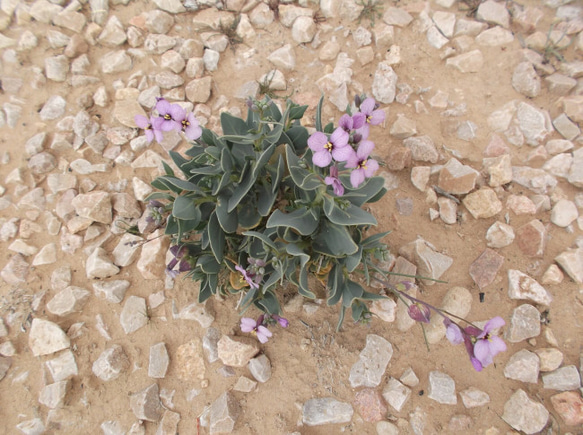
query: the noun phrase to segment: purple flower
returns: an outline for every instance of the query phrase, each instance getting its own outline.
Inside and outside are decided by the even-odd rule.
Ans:
[[[264,316],[260,316],[257,321],[251,318],[242,318],[240,326],[242,332],[251,332],[255,334],[261,343],[266,343],[271,336],[272,338],[272,333],[262,324]]]
[[[334,187],[333,188],[335,195],[340,196],[344,195],[344,188],[341,182],[338,177],[339,171],[337,166],[330,166],[330,175],[326,177],[324,181],[326,185],[330,185]]]
[[[462,331],[459,326],[452,322],[451,321],[447,322],[444,319],[444,323],[446,324],[446,337],[452,344],[456,345],[460,344],[464,342],[464,335]]]
[[[278,315],[272,315],[272,318],[276,320],[279,324],[281,327],[286,328],[289,326],[289,321],[285,318],[282,317]]]
[[[342,115],[339,121],[339,125],[345,132],[349,133],[353,130],[359,129],[365,124],[366,120],[366,115],[360,112],[358,112],[351,116],[347,114]]]
[[[245,280],[249,285],[252,288],[257,289],[260,287],[259,286],[253,279],[245,269],[238,265],[237,266],[236,264],[235,269],[240,272]]]
[[[380,124],[384,121],[386,116],[384,111],[379,109],[375,110],[376,108],[376,101],[372,98],[366,98],[360,106],[360,112],[365,115],[365,122],[363,126],[362,125],[362,130],[366,130],[368,134],[369,125],[376,125]]]
[[[346,163],[345,168],[354,168],[351,174],[350,179],[353,188],[356,188],[366,180],[364,179],[372,177],[379,167],[378,163],[375,159],[370,159],[369,156],[375,146],[373,142],[364,139],[360,144],[356,152]]]
[[[191,263],[188,260],[188,247],[185,245],[174,245],[170,248],[170,252],[175,256],[170,261],[167,266],[165,270],[166,274],[171,277],[175,279],[180,273],[189,271],[192,267]],[[175,269],[176,265],[178,265],[178,270]]]
[[[259,325],[256,331],[256,335],[258,339],[261,343],[266,343],[271,336],[272,338],[272,333],[265,326],[261,325]]]
[[[245,318],[241,318],[241,322],[240,327],[242,332],[246,332],[247,333],[255,331],[255,329],[257,325],[256,320],[249,318],[243,317]]]
[[[184,118],[179,120],[181,124],[182,131],[185,133],[186,137],[190,140],[195,140],[201,137],[202,133],[202,129],[200,126],[198,120],[194,116],[192,112],[189,112]]]
[[[429,323],[431,314],[430,309],[426,306],[422,304],[418,303],[412,303],[408,308],[408,313],[410,317],[416,321],[424,323]]]
[[[154,130],[152,124],[152,119],[142,115],[134,115],[134,122],[139,128],[144,129],[145,135],[149,143],[154,139]]]
[[[493,362],[493,357],[507,349],[506,345],[500,337],[491,334],[491,331],[505,325],[505,321],[500,317],[498,316],[493,318],[486,323],[482,332],[477,336],[477,340],[474,345],[474,353],[475,357],[484,368]]]
[[[319,167],[327,167],[331,163],[333,158],[337,161],[347,161],[354,152],[352,148],[348,144],[349,137],[348,133],[339,127],[331,135],[329,139],[326,134],[319,132],[312,134],[308,140],[308,146],[314,152],[312,160],[314,164]]]
[[[160,97],[155,105],[160,117],[154,118],[153,129],[163,131],[180,130],[182,129],[182,125],[180,121],[186,117],[184,109],[176,104],[171,104],[166,100]]]

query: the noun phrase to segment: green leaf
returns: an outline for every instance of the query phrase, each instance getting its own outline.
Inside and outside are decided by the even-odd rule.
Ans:
[[[179,153],[175,151],[169,151],[169,155],[175,164],[178,168],[181,168],[183,164],[187,163],[191,160],[189,160],[185,158]]]
[[[282,134],[283,130],[283,124],[279,123],[275,123],[273,128],[266,136],[264,140],[268,143],[271,144],[276,144],[279,140]]]
[[[346,308],[343,306],[341,306],[341,309],[339,314],[339,318],[336,329],[336,332],[339,332],[343,322],[345,316],[345,312]]]
[[[237,209],[239,224],[243,229],[251,229],[256,227],[260,223],[262,216],[258,213],[256,204],[252,203],[248,203],[238,209]]]
[[[319,101],[316,109],[316,113],[315,126],[317,131],[322,132],[322,122],[321,118],[323,101],[324,101],[324,95],[322,95]]]
[[[355,253],[345,258],[344,264],[346,268],[350,273],[354,271],[362,262],[362,251],[363,249],[361,245],[358,245],[359,247],[358,251]]]
[[[302,190],[314,190],[321,186],[322,182],[317,175],[300,166],[300,160],[289,145],[286,145],[286,157],[290,174],[295,184]]]
[[[267,228],[280,227],[278,226],[290,227],[294,229],[304,236],[312,234],[317,228],[319,223],[305,206],[293,211],[293,212],[285,214],[279,210],[275,210],[267,221],[266,226]]]
[[[239,204],[241,200],[248,192],[256,180],[256,178],[253,174],[253,172],[250,168],[249,163],[247,163],[243,171],[244,174],[239,184],[233,192],[233,194],[229,200],[228,212],[230,212],[236,208]]]
[[[186,154],[186,155],[193,158],[198,156],[204,153],[206,147],[198,145],[194,145],[184,153]],[[203,136],[204,136],[205,129],[209,133],[211,131],[203,128]]]
[[[172,168],[164,161],[162,161],[162,163],[165,174],[171,176],[175,176],[175,174]]]
[[[308,105],[300,106],[295,106],[295,105],[290,108],[289,118],[293,120],[300,119],[302,118],[304,114],[308,107]]]
[[[286,246],[286,252],[291,255],[299,258],[300,262],[300,267],[298,273],[298,277],[297,284],[299,288],[299,293],[306,297],[311,299],[315,299],[315,294],[310,291],[308,283],[307,269],[307,265],[311,257],[306,253],[298,246],[295,244],[291,243]]]
[[[238,225],[237,211],[236,209],[229,213],[228,208],[229,199],[228,199],[227,195],[219,195],[216,208],[216,213],[219,223],[223,230],[227,233],[232,233],[236,232]]]
[[[364,184],[357,189],[346,189],[346,191],[342,198],[348,200],[358,207],[359,207],[368,202],[383,190],[385,181],[383,177],[372,177]],[[345,186],[350,186],[349,176],[341,176],[342,181]]]
[[[273,286],[279,283],[281,279],[282,275],[282,270],[278,269],[274,269],[269,275],[268,279],[264,282],[263,287],[263,289],[268,289]]]
[[[231,171],[223,173],[217,183],[216,178],[213,182],[212,195],[216,196],[220,193],[230,184],[231,184]]]
[[[223,112],[221,115],[221,125],[223,132],[224,136],[235,135],[246,135],[249,129],[245,121],[240,118],[234,116],[227,112]]]
[[[217,274],[220,272],[221,266],[216,260],[214,256],[207,254],[199,257],[197,264],[205,274]]]
[[[376,248],[381,246],[380,240],[389,234],[390,234],[390,230],[386,232],[378,233],[368,237],[364,240],[362,241],[361,245],[363,249],[371,249]]]
[[[270,212],[276,199],[276,195],[272,192],[271,185],[261,184],[257,186],[257,200],[258,212],[263,216],[267,216]]]
[[[362,315],[366,307],[364,304],[358,301],[354,301],[351,305],[352,317],[354,322],[358,322],[361,318]]]
[[[221,168],[223,172],[229,172],[229,174],[232,168],[233,164],[233,163],[229,150],[226,148],[221,151],[220,164]]]
[[[360,298],[364,292],[364,289],[357,283],[351,280],[346,280],[343,290],[342,305],[346,308],[350,307],[355,299]]]
[[[221,164],[218,161],[216,165],[212,165],[197,167],[190,169],[190,173],[192,174],[211,175],[216,175],[222,172]]]
[[[208,274],[206,278],[202,281],[199,292],[198,303],[202,303],[212,296],[216,291],[218,284],[218,274]]]
[[[269,147],[262,152],[253,165],[253,175],[256,179],[260,172],[263,168],[269,161],[274,152],[276,145],[272,143]]]
[[[256,301],[256,305],[258,305],[266,312],[270,314],[280,314],[281,310],[279,302],[274,294],[270,290],[264,294],[262,298]]]
[[[277,247],[273,241],[268,237],[262,233],[254,231],[246,231],[242,233],[244,236],[253,237],[260,239],[265,245],[269,246],[272,250],[277,251]]]
[[[182,191],[201,192],[201,188],[195,184],[188,181],[173,177],[167,176],[161,176],[154,180],[152,183],[153,186],[162,190],[166,190],[162,188],[165,187],[178,193]],[[154,184],[158,182],[162,183],[162,187],[158,187],[158,184]]]
[[[272,193],[275,194],[279,191],[279,187],[285,170],[285,165],[284,160],[282,155],[280,153],[278,160],[278,162],[276,170],[274,174],[272,172]]]
[[[327,305],[329,306],[337,304],[340,300],[342,296],[342,291],[339,290],[344,286],[344,281],[343,268],[339,264],[335,264],[329,274],[327,282],[328,294]]]
[[[213,212],[210,217],[208,224],[208,228],[209,238],[211,250],[215,258],[218,263],[222,263],[224,255],[225,243],[225,234],[219,223],[216,213],[217,212]]]
[[[320,229],[317,234],[313,237],[313,248],[316,252],[333,257],[339,258],[354,254],[358,251],[358,246],[354,241],[345,227],[323,220],[320,225]]]
[[[196,206],[192,198],[185,196],[177,196],[173,204],[172,215],[178,219],[189,220],[199,220],[200,222],[201,215],[199,210]]]
[[[369,213],[360,208],[350,204],[346,209],[342,209],[331,196],[324,196],[324,211],[329,220],[334,223],[340,225],[377,225],[376,219]]]
[[[334,124],[331,122],[330,121],[324,128],[323,132],[327,134],[332,134],[334,130]]]
[[[264,114],[272,119],[277,122],[281,121],[282,117],[282,115],[279,109],[276,104],[272,102],[265,111]],[[270,100],[269,97],[268,100]]]
[[[153,192],[147,196],[144,200],[146,203],[152,200],[162,199],[167,200],[173,200],[174,198],[173,196],[167,193],[161,192]]]
[[[258,293],[258,289],[256,288],[249,288],[246,293],[244,297],[242,298],[240,303],[239,306],[240,306],[242,311],[244,311],[248,308],[251,303],[253,303]]]
[[[382,300],[387,299],[387,296],[382,295],[365,291],[364,291],[360,298],[360,299],[367,300]]]

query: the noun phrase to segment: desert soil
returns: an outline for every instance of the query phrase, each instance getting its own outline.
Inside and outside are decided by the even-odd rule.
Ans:
[[[88,188],[112,192],[117,188],[133,195],[132,180],[135,176],[148,183],[161,173],[155,168],[134,168],[128,164],[145,150],[133,151],[128,161],[114,161],[115,151],[131,151],[130,144],[107,144],[104,153],[97,153],[86,145],[75,148],[72,133],[70,146],[50,147],[61,121],[85,109],[104,132],[123,125],[114,116],[115,90],[129,87],[150,88],[161,70],[159,54],[149,53],[143,44],[131,49],[132,68],[116,74],[103,74],[99,62],[108,51],[130,49],[127,42],[114,47],[92,41],[79,55],[86,54],[90,63],[85,74],[98,78],[95,83],[73,87],[71,70],[64,81],[38,80],[45,72],[45,58],[62,54],[65,47],[52,47],[46,35],[51,30],[90,41],[91,4],[80,1],[77,9],[88,21],[79,32],[35,20],[29,11],[37,2],[14,1],[14,13],[2,13],[3,35],[17,42],[2,49],[1,78],[6,84],[22,78],[22,86],[2,90],[0,102],[21,107],[19,119],[0,128],[2,164],[0,168],[3,208],[0,214],[1,225],[16,217],[19,232],[1,242],[0,269],[17,253],[9,248],[17,238],[38,249],[50,243],[57,243],[56,262],[30,267],[26,280],[17,284],[0,281],[0,315],[9,332],[0,341],[14,346],[11,365],[0,385],[0,433],[20,433],[16,425],[39,417],[49,434],[101,433],[100,424],[115,420],[125,432],[138,420],[130,408],[129,396],[155,382],[163,389],[174,392],[172,410],[181,415],[177,430],[184,434],[209,433],[209,427],[198,427],[197,419],[218,396],[231,389],[240,376],[252,377],[247,368],[234,368],[234,376],[226,376],[221,361],[206,364],[204,379],[180,380],[173,359],[178,347],[207,333],[196,321],[173,319],[172,304],[180,309],[197,300],[194,283],[179,278],[170,286],[162,273],[157,279],[145,279],[134,263],[110,278],[130,281],[125,298],[164,291],[164,303],[150,310],[148,325],[127,335],[118,321],[124,302],[116,304],[97,297],[85,272],[87,255],[81,247],[73,255],[61,251],[60,235],[51,235],[46,228],[46,213],[53,214],[63,192],[51,193],[46,183],[49,173],[71,173],[76,176],[78,192]],[[460,54],[462,49],[453,36],[440,50],[430,44],[420,24],[420,12],[444,11],[471,22],[463,3],[386,1],[379,3],[385,13],[391,6],[410,11],[414,21],[404,27],[394,26],[394,45],[400,47],[400,60],[392,65],[400,85],[408,84],[412,91],[407,101],[380,104],[387,115],[385,124],[373,131],[377,157],[385,163],[402,141],[388,133],[400,114],[416,123],[416,136],[431,136],[439,153],[438,162],[408,161],[403,169],[391,171],[392,187],[381,201],[370,207],[379,222],[378,231],[392,231],[385,240],[394,255],[406,244],[421,236],[454,261],[441,279],[445,281],[428,287],[420,283],[421,297],[438,306],[449,288],[462,286],[472,294],[471,320],[483,321],[499,314],[508,323],[515,308],[525,302],[508,298],[507,269],[519,269],[539,281],[559,253],[574,246],[583,234],[580,219],[564,229],[550,222],[551,210],[538,209],[535,214],[518,215],[505,207],[493,217],[476,219],[461,205],[456,224],[430,219],[430,208],[438,209],[428,192],[437,182],[438,167],[453,157],[481,172],[477,185],[488,186],[488,174],[483,165],[484,152],[494,133],[486,119],[510,101],[523,101],[548,112],[553,120],[562,113],[561,96],[551,92],[543,78],[541,92],[531,99],[512,88],[512,74],[523,58],[524,40],[535,30],[545,33],[564,18],[556,18],[557,6],[536,1],[516,2],[544,13],[530,30],[511,23],[514,39],[497,46],[478,45],[472,35],[469,49],[480,49],[484,60],[476,72],[463,73],[447,65],[443,53]],[[401,412],[389,407],[383,418],[393,423],[403,434],[414,433],[408,422],[412,411],[425,412],[425,434],[450,433],[452,416],[468,416],[470,424],[459,433],[509,433],[513,430],[502,418],[505,404],[517,389],[522,389],[551,413],[545,433],[583,433],[581,427],[567,427],[549,401],[559,391],[544,389],[540,377],[536,384],[505,378],[504,367],[512,355],[522,349],[558,348],[563,355],[563,366],[579,365],[583,312],[581,286],[566,275],[560,283],[544,285],[553,297],[551,306],[534,305],[549,312],[539,337],[508,345],[508,350],[480,373],[474,371],[462,346],[453,346],[444,339],[426,349],[421,328],[416,326],[403,333],[392,323],[375,318],[366,327],[347,320],[339,333],[335,331],[339,308],[320,303],[316,310],[285,313],[291,326],[274,330],[274,337],[260,348],[272,364],[272,378],[249,393],[232,392],[242,410],[232,432],[239,434],[376,434],[376,423],[365,421],[356,410],[351,422],[310,427],[302,424],[301,408],[309,398],[330,397],[352,404],[356,391],[348,381],[349,372],[364,347],[368,333],[383,336],[395,349],[378,391],[382,389],[389,377],[399,378],[409,366],[420,380]],[[333,70],[337,59],[319,60],[321,46],[335,38],[341,52],[354,60],[346,95],[350,100],[357,92],[371,95],[377,64],[385,59],[388,47],[377,47],[372,37],[373,60],[362,65],[353,35],[361,27],[374,33],[373,23],[336,14],[318,19],[316,40],[300,44],[293,39],[290,28],[276,20],[221,52],[217,70],[203,72],[212,78],[212,93],[207,102],[195,102],[198,113],[206,113],[207,127],[216,128],[220,110],[245,111],[244,100],[235,98],[244,84],[255,81],[275,67],[266,58],[278,48],[290,43],[296,55],[295,68],[284,72],[287,89],[273,94],[311,103],[308,119],[321,93],[316,81]],[[62,404],[54,411],[39,403],[40,390],[53,381],[44,364],[56,354],[34,357],[27,340],[33,318],[52,320],[66,332],[74,324],[83,323],[80,334],[70,341],[78,369]],[[495,250],[505,259],[493,282],[480,290],[469,275],[469,267],[487,246],[486,231],[496,221],[507,222],[515,229],[536,218],[547,227],[547,242],[543,257],[527,257],[515,243]],[[50,285],[54,270],[69,265],[72,272],[71,284],[89,290],[92,295],[81,311],[61,317],[51,314],[45,306],[58,291]],[[438,370],[454,378],[457,393],[472,386],[489,394],[490,403],[468,410],[459,398],[456,405],[440,404],[427,396],[429,372]],[[92,363],[112,344],[121,344],[132,366],[117,379],[105,383],[92,373]],[[228,335],[241,336],[236,297],[210,299],[205,307],[215,318],[211,326]],[[468,141],[459,138],[441,109],[427,103],[439,90],[448,94],[447,109],[467,105],[460,120],[471,120],[477,127],[476,136]],[[58,165],[48,173],[33,174],[24,143],[40,131],[48,134],[43,150],[54,156]],[[128,2],[111,2],[107,17],[117,16],[125,31],[140,24],[139,14],[159,9],[154,2],[132,0]],[[191,23],[200,11],[169,13],[174,22],[167,34],[177,37],[177,52],[183,39],[201,39]],[[148,378],[149,346],[164,341],[170,356],[170,369],[163,379]],[[531,158],[535,147],[510,145],[501,131],[514,165],[540,168],[549,157]],[[39,111],[51,96],[61,95],[67,102],[65,113],[55,120],[40,120]],[[581,189],[557,176],[557,187],[547,192],[553,204],[559,199],[574,201]],[[411,184],[411,167],[432,165],[433,175],[424,192]],[[47,202],[42,210],[18,204],[23,195],[37,187],[43,187]],[[107,171],[81,175],[68,167],[77,158],[107,165]],[[581,34],[567,35],[573,42],[561,51],[565,62],[581,61]],[[511,181],[495,191],[504,205],[510,194],[532,196],[536,193]],[[24,50],[17,44],[27,30],[37,37],[37,45]],[[342,112],[326,99],[324,113],[327,120],[337,120]],[[412,199],[412,214],[400,214],[396,207],[397,199]],[[92,97],[101,85],[109,95],[105,105],[93,104]],[[102,245],[109,254],[118,243],[121,234],[117,230]],[[101,315],[112,339],[108,341],[96,328],[96,315]],[[154,142],[147,148],[166,159],[168,150]],[[158,423],[144,422],[145,433],[156,433]],[[548,66],[559,69],[562,62],[550,54]],[[112,225],[93,223],[102,234],[110,232]],[[554,130],[540,144],[563,137]],[[23,233],[24,226],[38,225],[38,232]],[[301,6],[317,11],[318,5],[307,1]],[[583,92],[581,79],[570,95]],[[178,73],[188,84],[192,79],[184,70]],[[185,151],[188,145],[184,140],[173,149]],[[573,140],[574,149],[581,148],[581,137]],[[577,10],[579,23],[583,16],[580,3]],[[242,9],[249,15],[252,0]],[[557,342],[548,342],[550,329]],[[35,256],[24,257],[29,266]],[[146,37],[147,27],[138,30]],[[384,21],[377,17],[376,28]],[[22,177],[13,177],[18,168]]]

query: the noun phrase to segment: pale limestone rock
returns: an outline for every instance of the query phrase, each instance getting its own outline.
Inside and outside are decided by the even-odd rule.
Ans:
[[[142,237],[134,235],[126,232],[121,238],[119,242],[112,252],[113,262],[116,266],[122,267],[126,267],[132,264],[136,260],[141,246],[144,241]]]
[[[467,388],[469,389],[464,390],[459,393],[463,403],[466,408],[471,408],[483,406],[490,402],[490,398],[488,394],[474,387]]]
[[[70,340],[60,327],[56,324],[47,320],[36,318],[32,321],[31,328],[29,334],[29,346],[34,356],[48,355],[69,347],[70,345]]]
[[[533,350],[538,356],[540,360],[540,372],[549,372],[555,370],[560,367],[563,361],[563,353],[559,349],[553,348],[541,348]]]
[[[435,279],[439,279],[449,268],[453,262],[452,258],[438,252],[433,245],[421,238],[402,246],[398,253],[417,266],[417,275]],[[434,285],[436,281],[430,280],[423,280],[425,285]]]
[[[282,47],[272,52],[267,58],[273,65],[277,67],[287,71],[291,71],[295,68],[296,62],[294,50],[291,44],[287,44]]]
[[[232,432],[238,417],[241,412],[240,406],[234,396],[230,392],[226,391],[211,404],[209,417],[210,433],[230,433]]]
[[[126,280],[113,280],[111,281],[97,281],[93,283],[94,292],[97,297],[101,298],[113,303],[121,303],[125,296],[126,292],[130,285],[130,282]]]
[[[562,269],[568,274],[571,279],[580,284],[583,283],[583,248],[579,248],[575,249],[568,249],[557,256],[555,260]]]
[[[547,423],[549,416],[547,409],[540,403],[529,398],[526,392],[519,388],[505,404],[502,419],[512,427],[517,430],[522,431],[527,434],[533,434],[542,430]]]
[[[475,183],[480,173],[468,165],[464,165],[454,158],[451,158],[443,167],[439,173],[438,186],[447,192],[453,194],[465,194],[471,192],[475,187]]]
[[[140,391],[130,395],[130,406],[137,419],[156,422],[162,418],[163,408],[159,396],[159,386],[155,383]]]
[[[507,9],[505,4],[497,2],[493,0],[488,0],[480,4],[476,13],[476,20],[483,21],[492,24],[496,24],[501,26],[507,28],[509,27],[510,19],[510,15]]]
[[[504,370],[504,374],[506,378],[528,383],[537,383],[540,369],[540,360],[538,355],[525,349],[522,349],[513,355],[506,364]]]
[[[413,21],[413,17],[404,9],[394,7],[390,7],[385,10],[382,18],[385,23],[389,25],[393,25],[399,27],[406,27]]]
[[[157,237],[162,234],[160,230],[156,230],[150,237],[151,241],[143,245],[137,264],[137,268],[145,279],[159,279],[164,276],[165,264],[165,258],[167,250],[168,250],[169,242],[166,237]]]
[[[164,378],[167,372],[170,360],[168,354],[165,343],[161,342],[151,346],[150,349],[149,357],[148,376],[152,378]]]
[[[92,364],[92,373],[100,379],[104,381],[109,381],[117,379],[122,373],[128,370],[130,366],[130,362],[122,347],[118,345],[114,345],[102,352],[97,360]]]
[[[551,215],[550,219],[552,223],[560,227],[567,227],[579,217],[579,214],[576,205],[571,201],[564,199],[557,202],[554,206],[551,211]]]
[[[509,245],[514,240],[515,236],[514,230],[511,226],[501,222],[495,222],[488,230],[486,234],[486,239],[488,243],[488,247],[495,248],[501,248]]]
[[[519,270],[509,269],[508,272],[508,279],[509,285],[508,290],[508,294],[511,299],[525,300],[529,300],[542,305],[551,305],[552,297],[548,291],[535,280]]]
[[[70,387],[70,383],[69,380],[64,380],[47,385],[42,389],[39,395],[39,402],[49,408],[53,409],[62,406],[66,395]]]
[[[188,100],[194,103],[206,103],[210,97],[211,93],[212,85],[212,77],[206,76],[199,79],[195,79],[191,81],[187,84],[185,89]]]
[[[97,191],[78,195],[72,200],[72,204],[78,216],[87,218],[99,223],[110,224],[112,221],[112,213],[111,198],[109,193],[104,191]]]
[[[107,253],[102,247],[97,247],[87,259],[86,264],[86,274],[88,278],[106,278],[118,274],[120,270],[109,258]]]
[[[201,349],[202,347],[200,339],[197,338],[180,346],[177,350],[175,357],[175,370],[179,379],[191,382],[195,380],[204,380],[206,370],[205,365]]]
[[[482,188],[467,195],[462,202],[475,219],[485,218],[489,218],[494,216],[502,211],[502,204],[497,197],[495,192],[491,189],[487,188]]]
[[[224,334],[218,342],[218,355],[222,362],[226,365],[234,367],[244,367],[259,351],[259,349],[256,341],[250,338],[244,337],[230,337]]]
[[[76,312],[80,312],[88,301],[90,294],[90,292],[82,288],[74,286],[69,286],[55,295],[46,305],[48,311],[57,316],[65,316]]]
[[[137,296],[129,296],[125,303],[120,315],[120,322],[125,333],[128,334],[132,333],[145,326],[148,322],[148,313],[145,299]]]
[[[485,30],[479,34],[476,38],[476,44],[488,47],[493,47],[511,44],[514,40],[514,37],[511,31],[498,26]]]
[[[52,377],[54,382],[62,381],[78,375],[78,370],[74,355],[71,350],[68,349],[58,354],[58,356],[45,362],[46,366]]]
[[[483,55],[480,50],[476,49],[466,53],[461,54],[457,56],[451,57],[446,60],[446,66],[451,66],[457,69],[463,73],[471,73],[480,71],[483,65],[484,61]]]

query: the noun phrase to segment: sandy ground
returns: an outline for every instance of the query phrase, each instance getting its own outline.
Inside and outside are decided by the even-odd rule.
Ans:
[[[356,413],[351,423],[310,428],[301,424],[301,405],[310,398],[331,396],[350,403],[355,393],[348,381],[348,373],[364,346],[366,334],[378,334],[391,342],[396,350],[384,376],[398,377],[411,366],[421,381],[400,413],[389,408],[389,416],[406,419],[418,406],[427,413],[426,434],[448,433],[448,423],[453,415],[469,415],[474,423],[467,433],[484,433],[490,427],[506,434],[511,428],[501,419],[505,402],[518,387],[553,411],[548,398],[556,392],[542,389],[542,382],[532,385],[504,378],[504,365],[517,350],[548,347],[543,334],[532,341],[510,344],[507,352],[496,358],[496,364],[479,373],[473,371],[462,346],[454,347],[444,340],[427,350],[419,327],[402,334],[395,325],[375,319],[366,327],[346,321],[340,333],[335,332],[337,308],[323,305],[312,315],[301,313],[288,315],[290,328],[277,330],[273,339],[261,347],[272,363],[273,377],[250,394],[235,393],[243,411],[233,432],[239,434],[284,434],[299,431],[302,435],[343,433],[376,434],[375,424],[364,422]],[[0,312],[10,332],[1,342],[10,340],[16,349],[12,367],[0,385],[0,433],[17,433],[16,424],[38,416],[45,421],[49,410],[38,402],[39,390],[51,380],[42,363],[52,356],[34,358],[29,348],[27,332],[21,328],[29,316],[53,320],[66,331],[74,323],[85,322],[82,335],[71,342],[79,371],[61,409],[53,412],[57,423],[48,426],[47,434],[100,433],[99,425],[106,420],[118,420],[126,430],[137,420],[129,408],[128,396],[153,382],[147,375],[149,346],[164,341],[171,357],[179,346],[195,337],[202,338],[205,332],[196,322],[172,319],[171,300],[180,308],[197,299],[192,283],[178,279],[173,289],[165,290],[166,302],[150,312],[150,324],[128,336],[118,323],[122,304],[111,304],[93,296],[82,312],[57,319],[45,310],[45,304],[56,292],[50,288],[51,273],[63,264],[72,266],[72,284],[91,290],[91,282],[85,277],[84,256],[59,253],[57,263],[33,268],[26,283],[16,286],[0,283]],[[486,117],[512,99],[528,101],[511,87],[511,75],[519,60],[520,40],[497,47],[480,47],[486,61],[479,72],[467,75],[446,67],[438,51],[410,27],[396,30],[395,41],[401,48],[402,62],[395,67],[400,83],[408,83],[415,91],[407,104],[382,105],[388,114],[385,127],[373,132],[379,158],[386,158],[389,148],[400,143],[387,132],[400,113],[416,121],[418,134],[431,136],[443,156],[439,163],[446,163],[454,149],[466,164],[482,171],[482,153],[490,138]],[[505,210],[494,218],[475,220],[465,210],[458,224],[448,226],[439,219],[430,222],[426,195],[411,185],[409,168],[395,173],[399,186],[370,208],[379,221],[378,231],[392,231],[386,240],[393,252],[420,236],[434,244],[437,249],[455,260],[443,278],[448,282],[420,288],[426,301],[438,304],[449,287],[462,286],[472,291],[473,303],[469,318],[480,322],[498,314],[508,320],[513,309],[522,303],[508,299],[506,270],[519,269],[539,280],[555,256],[571,246],[582,232],[576,225],[571,233],[550,223],[550,211],[535,216],[548,226],[549,239],[543,259],[526,258],[514,243],[497,251],[506,258],[494,282],[485,289],[484,303],[479,301],[479,291],[468,273],[469,266],[486,247],[485,232],[496,220],[503,221]],[[158,73],[159,55],[135,61],[133,70],[109,77],[98,70],[98,60],[110,48],[90,46],[91,70],[102,82],[88,89],[50,81],[36,90],[31,87],[33,65],[43,69],[45,56],[61,53],[62,49],[51,49],[43,35],[54,26],[32,21],[13,22],[4,33],[14,39],[29,29],[40,39],[37,49],[16,53],[17,63],[8,62],[5,49],[1,76],[24,78],[24,85],[17,94],[0,94],[0,103],[15,102],[24,108],[16,128],[0,128],[1,152],[11,156],[8,162],[0,166],[0,184],[7,188],[4,195],[16,204],[23,190],[46,185],[44,177],[30,174],[22,145],[38,131],[54,135],[56,121],[42,122],[36,113],[50,96],[57,94],[68,99],[67,116],[77,113],[76,98],[103,83],[111,93],[115,79],[126,83],[134,72]],[[243,102],[231,97],[247,81],[257,79],[272,68],[265,56],[290,41],[298,57],[295,71],[285,73],[288,84],[287,94],[319,96],[315,82],[333,62],[320,62],[316,48],[294,43],[287,28],[277,21],[259,32],[260,37],[222,52],[218,70],[213,73],[213,91],[208,107],[220,96],[227,96],[230,106],[243,107]],[[197,434],[197,416],[242,375],[250,376],[246,368],[235,369],[236,377],[223,377],[219,372],[221,361],[206,366],[207,388],[177,379],[172,362],[167,377],[158,381],[160,388],[175,390],[173,409],[181,415],[180,433]],[[547,287],[554,298],[545,328],[551,328],[564,355],[563,365],[579,363],[583,313],[579,286],[566,277],[562,284]],[[476,139],[465,143],[448,132],[438,109],[416,114],[413,101],[425,101],[439,90],[449,93],[453,105],[468,104],[465,118],[479,125]],[[472,386],[488,393],[492,402],[483,407],[466,410],[460,400],[456,406],[438,404],[427,397],[428,373],[436,369],[454,377],[457,392]],[[90,367],[104,349],[114,343],[124,346],[133,368],[113,382],[106,383],[93,376]],[[240,334],[235,297],[225,300],[211,299],[206,306],[216,318],[213,326],[225,334]],[[355,47],[351,34],[359,24],[332,17],[321,24],[323,42],[335,35],[343,53],[356,60]],[[77,177],[94,181],[101,190],[108,184],[136,176],[151,182],[156,171],[110,165],[110,172]],[[132,282],[126,295],[146,296],[164,289],[164,280],[145,280],[132,265],[115,277]],[[349,93],[370,92],[375,68],[385,53],[376,53],[374,61],[364,66],[355,60]],[[110,10],[126,27],[131,18],[155,7],[147,2],[132,1],[126,6],[114,6]],[[549,111],[552,119],[560,113],[556,95],[551,95],[543,84],[543,92],[529,103]],[[82,155],[93,163],[111,162],[89,151],[79,152],[71,150],[52,152],[63,166]],[[176,26],[168,34],[196,38],[191,26],[193,12],[175,15]],[[27,218],[42,225],[42,215],[12,206],[0,212],[0,219]],[[92,106],[88,112],[105,127],[118,125],[111,115],[111,107]],[[412,198],[414,205],[411,216],[398,215],[394,206],[398,198]],[[521,165],[533,148],[509,146],[514,165]],[[59,239],[41,231],[26,241],[37,248]],[[113,338],[108,342],[95,330],[95,314],[101,314]],[[3,183],[14,168],[23,168],[23,186]],[[240,54],[251,47],[257,50],[252,63],[239,67]],[[546,14],[537,27],[546,32],[553,18],[552,10],[541,5]],[[528,190],[510,183],[501,195],[518,194],[533,195]],[[571,200],[578,190],[559,178],[559,189]],[[10,241],[1,244],[0,267],[11,258]],[[515,229],[534,217],[509,215]],[[581,59],[581,53],[570,47],[563,52],[568,60]],[[37,312],[30,309],[33,296],[45,292]],[[328,103],[324,115],[337,120],[341,113]],[[568,431],[552,418],[553,434]],[[190,401],[186,400],[191,389],[200,389],[200,394]],[[455,5],[449,10],[461,19],[465,14]],[[109,251],[118,243],[115,236],[104,247]],[[155,433],[156,424],[146,423],[146,433]],[[385,6],[408,6],[407,2],[385,2]],[[150,148],[164,156],[165,150],[154,144]],[[89,6],[84,4],[82,11],[89,17]],[[53,209],[56,201],[48,202],[47,210]],[[430,10],[445,10],[431,3]],[[581,428],[571,428],[571,433],[581,433]],[[548,138],[560,138],[556,131]]]

